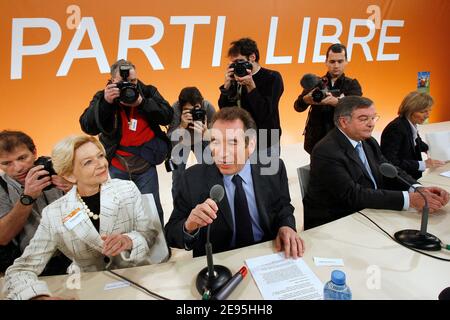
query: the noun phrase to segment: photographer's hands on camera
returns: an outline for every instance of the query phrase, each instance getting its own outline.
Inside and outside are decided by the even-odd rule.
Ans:
[[[234,63],[229,63],[229,65],[227,71],[225,75],[224,88],[228,90],[230,87],[232,83],[232,81],[235,81],[239,84],[246,87],[247,91],[247,92],[251,92],[252,90],[256,88],[256,86],[252,76],[252,71],[248,69],[247,70],[247,75],[246,75],[242,77],[237,76],[234,72],[234,68],[230,67],[230,65]]]
[[[104,99],[110,104],[114,104],[116,99],[120,97],[120,91],[116,83],[109,83],[104,90]],[[133,103],[129,104],[128,103],[120,102],[122,105],[130,107],[136,107],[140,105],[142,103],[143,99],[141,95],[139,93],[139,96],[137,100]]]
[[[181,117],[180,128],[186,129],[190,126],[196,133],[201,134],[203,135],[207,129],[207,119],[205,114],[205,123],[202,123],[202,121],[193,121],[193,118],[192,113],[190,109],[186,109],[182,111]]]
[[[329,92],[326,93],[327,97],[323,99],[323,100],[319,102],[315,102],[313,99],[312,95],[314,90],[311,90],[308,94],[303,97],[303,101],[308,104],[311,105],[315,104],[316,105],[327,105],[336,106],[339,100],[338,98],[334,96]],[[344,96],[342,93],[340,97],[342,97]]]
[[[23,193],[35,199],[39,197],[42,193],[43,189],[52,184],[53,184],[59,189],[65,192],[67,192],[72,188],[72,184],[63,178],[59,176],[54,175],[50,177],[48,171],[42,169],[45,167],[41,164],[30,169],[25,179],[24,189]]]

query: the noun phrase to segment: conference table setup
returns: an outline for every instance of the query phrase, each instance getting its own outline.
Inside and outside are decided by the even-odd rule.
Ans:
[[[404,211],[374,210],[366,209],[361,211],[365,216],[360,213],[355,213],[327,224],[299,233],[305,242],[306,250],[302,259],[322,283],[326,283],[330,278],[331,271],[337,269],[344,271],[354,299],[417,299],[436,300],[440,292],[450,285],[450,262],[433,258],[405,247],[396,242],[380,229],[384,229],[392,238],[396,231],[407,229],[419,230],[421,226],[421,213],[414,210]],[[201,296],[196,288],[196,276],[206,265],[206,257],[185,257],[159,264],[117,270],[113,271],[161,296],[153,296],[107,271],[47,277],[41,277],[47,283],[53,295],[64,298],[87,299],[115,299],[120,300],[151,299],[200,300]],[[233,275],[243,266],[248,259],[269,255],[276,252],[273,240],[240,249],[214,254],[214,264],[228,267]],[[450,203],[436,213],[429,214],[427,231],[439,238],[445,244],[450,244]],[[259,300],[264,298],[250,272],[227,298],[238,300]],[[450,192],[450,179],[439,174],[450,170],[449,162],[443,168],[428,171],[420,181],[425,185],[437,185]],[[450,260],[450,251],[443,249],[439,251],[426,251],[427,254],[444,259]],[[341,260],[342,266],[325,266],[314,263],[319,259]],[[0,297],[4,298],[3,289]],[[2,279],[0,287],[4,285]]]

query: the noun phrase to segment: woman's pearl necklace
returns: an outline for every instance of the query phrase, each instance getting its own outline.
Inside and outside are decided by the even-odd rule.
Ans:
[[[91,218],[94,220],[98,220],[99,219],[99,215],[98,214],[94,214],[89,208],[84,201],[81,196],[77,193],[78,200],[80,201],[85,211],[89,216]]]

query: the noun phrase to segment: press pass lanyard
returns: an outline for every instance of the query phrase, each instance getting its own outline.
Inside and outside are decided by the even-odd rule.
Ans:
[[[123,109],[125,113],[127,120],[128,125],[128,129],[132,131],[136,131],[137,129],[137,119],[135,119],[134,114],[135,110],[134,109],[136,108],[131,107],[130,109],[129,115],[127,111],[128,110]]]

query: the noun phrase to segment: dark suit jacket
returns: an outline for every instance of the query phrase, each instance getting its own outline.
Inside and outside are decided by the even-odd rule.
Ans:
[[[406,171],[410,175],[417,180],[422,176],[422,172],[418,170],[419,166],[418,161],[422,160],[421,152],[425,152],[428,151],[428,145],[421,140],[419,135],[418,138],[416,147],[413,139],[413,135],[411,125],[405,117],[398,117],[389,123],[383,131],[381,138],[381,149],[383,154],[390,162]]]
[[[401,190],[409,190],[408,186],[395,180],[383,177],[379,169],[380,163],[388,162],[381,153],[380,147],[373,137],[363,141],[363,147],[373,175],[377,184],[377,190],[374,189],[372,182],[357,153],[348,139],[338,128],[334,128],[314,147],[311,159],[310,180],[307,193],[303,201],[304,205],[304,218],[305,230],[343,217],[347,215],[365,208],[401,210],[404,204],[404,199]],[[417,182],[400,169],[398,174],[412,184]]]
[[[174,208],[171,216],[165,227],[167,241],[169,246],[180,248],[193,249],[193,256],[205,255],[206,228],[201,228],[196,239],[190,244],[185,243],[184,238],[183,226],[192,209],[198,204],[202,203],[208,198],[211,187],[216,184],[223,185],[223,176],[215,165],[198,164],[188,169],[184,174],[176,197],[174,201]],[[264,232],[263,241],[274,239],[280,227],[288,226],[295,230],[294,208],[290,203],[290,198],[286,170],[284,164],[280,158],[278,173],[274,175],[260,175],[261,164],[252,164],[251,166],[256,202],[262,228]],[[231,244],[233,229],[233,221],[230,206],[225,195],[218,207],[217,217],[211,225],[210,239],[215,253],[232,249]]]

